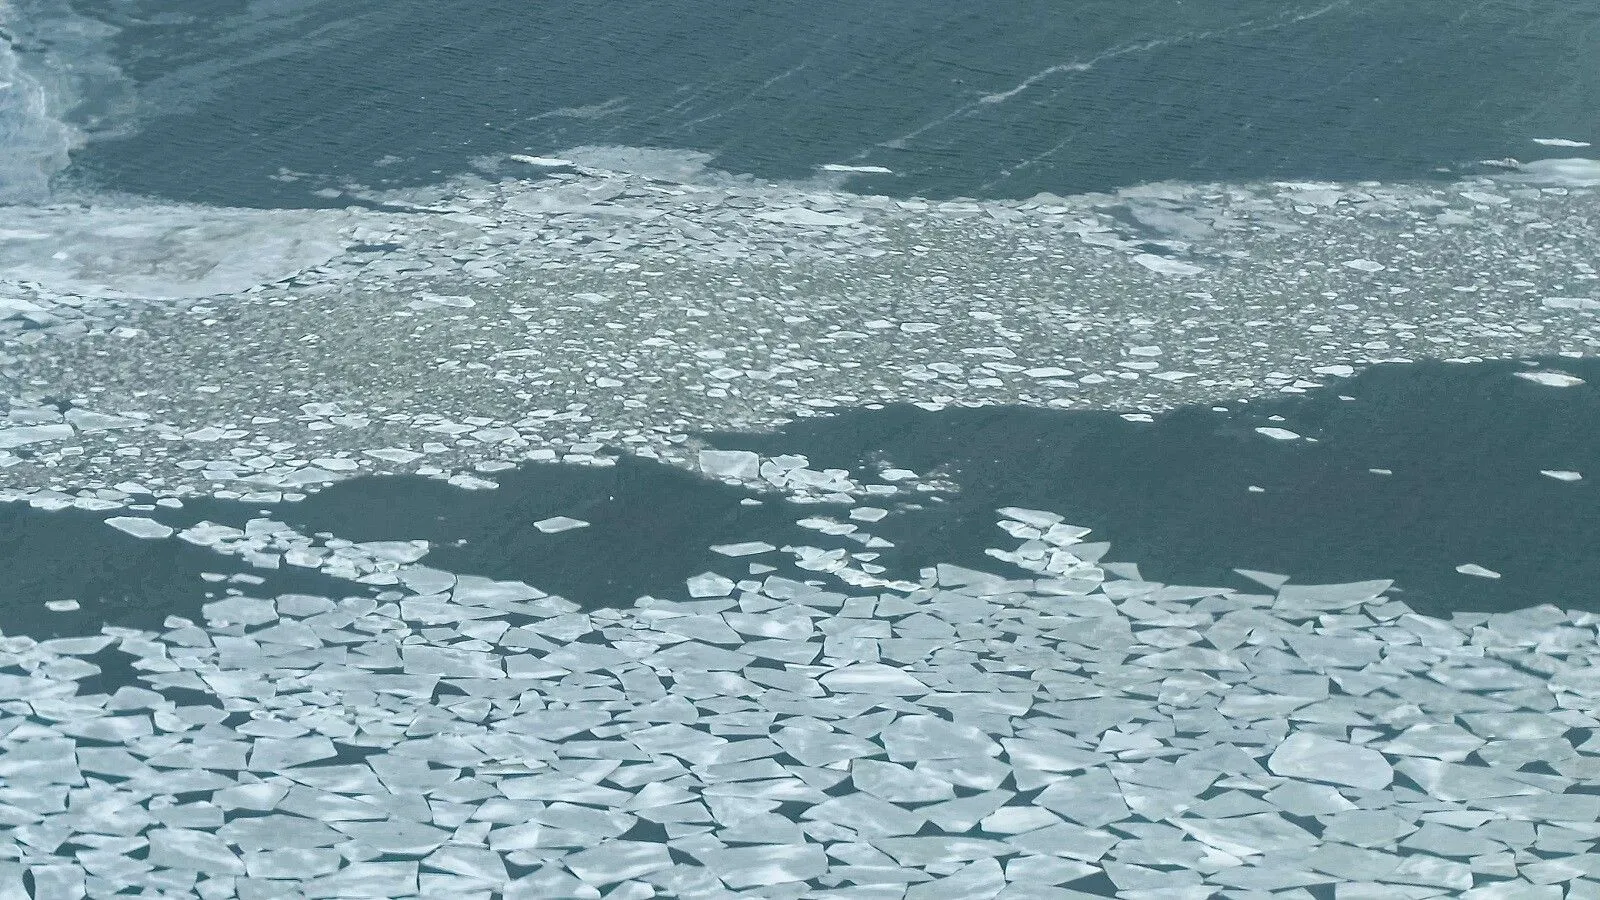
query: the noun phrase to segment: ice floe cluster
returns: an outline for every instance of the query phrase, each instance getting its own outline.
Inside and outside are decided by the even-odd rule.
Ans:
[[[1589,898],[1600,892],[1600,735],[1596,616],[1539,607],[1508,614],[1415,615],[1380,582],[1305,587],[1259,572],[1260,592],[1152,583],[1053,513],[1005,508],[1001,525],[1014,540],[988,572],[942,564],[901,585],[866,590],[760,540],[718,549],[750,570],[701,574],[674,596],[639,598],[631,608],[589,611],[525,584],[451,574],[419,565],[425,547],[361,547],[368,559],[387,555],[396,587],[374,598],[231,594],[205,606],[203,623],[171,618],[161,634],[109,627],[99,636],[60,639],[0,638],[0,814],[14,839],[0,846],[0,894],[45,897],[103,896],[131,889],[197,897],[782,897],[805,898],[1341,897]],[[104,663],[131,657],[135,679],[95,691]],[[267,522],[246,531],[285,535]]]
[[[35,208],[0,236],[0,388],[9,421],[0,424],[0,485],[17,489],[107,489],[128,480],[163,491],[299,492],[364,471],[408,471],[474,478],[474,465],[647,451],[692,467],[697,457],[682,436],[699,430],[766,426],[839,408],[901,401],[929,406],[1003,403],[1142,411],[1309,389],[1378,361],[1591,354],[1600,341],[1593,161],[1546,161],[1454,183],[1150,184],[1107,194],[1006,201],[927,201],[851,194],[828,181],[769,185],[716,172],[697,154],[595,147],[484,162],[486,175],[402,195],[363,193],[344,211],[238,211],[120,205]],[[118,426],[79,427],[71,415],[100,415]]]

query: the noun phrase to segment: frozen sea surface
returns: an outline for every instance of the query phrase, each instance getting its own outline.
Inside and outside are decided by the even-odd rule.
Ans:
[[[857,567],[817,568],[797,549],[759,570],[732,560],[629,608],[588,611],[532,586],[401,563],[395,585],[372,598],[253,592],[207,602],[198,618],[66,639],[0,638],[0,767],[16,841],[0,859],[0,884],[20,896],[98,896],[146,888],[222,897],[328,896],[681,897],[958,897],[1209,896],[1247,890],[1307,899],[1358,890],[1384,896],[1588,897],[1596,884],[1596,616],[1544,606],[1511,614],[1419,615],[1389,592],[1389,581],[1238,590],[1143,581],[1135,565],[1098,562],[1107,549],[1048,509],[1005,509],[991,567],[928,566],[913,583],[864,587]]]

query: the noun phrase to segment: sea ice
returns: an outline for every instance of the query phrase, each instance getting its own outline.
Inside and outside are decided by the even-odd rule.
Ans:
[[[1545,371],[1537,372],[1521,372],[1513,373],[1518,377],[1539,384],[1552,387],[1571,387],[1584,384],[1584,380],[1575,376],[1566,373]]]
[[[135,537],[143,539],[163,539],[171,536],[176,531],[167,525],[146,517],[134,517],[118,516],[105,519],[106,524]]]
[[[717,478],[754,479],[760,476],[760,458],[758,454],[746,451],[702,450],[698,454],[699,467],[705,475]]]
[[[1383,271],[1387,268],[1382,264],[1372,260],[1366,259],[1354,259],[1341,263],[1345,267],[1367,273],[1374,273]]]
[[[1386,787],[1393,781],[1393,769],[1381,753],[1371,749],[1337,741],[1307,732],[1297,732],[1281,743],[1268,759],[1268,767],[1275,774],[1286,777],[1301,778],[1375,790]]]
[[[1502,576],[1500,573],[1477,564],[1471,563],[1465,563],[1455,567],[1455,571],[1462,574],[1489,579],[1498,579]]]
[[[591,524],[585,521],[565,516],[557,516],[538,521],[533,523],[535,528],[544,533],[551,534],[587,527]]]
[[[1189,276],[1198,274],[1206,271],[1202,267],[1167,257],[1146,253],[1134,255],[1133,261],[1143,267],[1159,274],[1175,276]]]
[[[1298,439],[1302,436],[1296,432],[1278,427],[1269,426],[1254,428],[1258,433],[1271,438],[1285,441]]]
[[[820,844],[804,844],[803,845],[734,847],[701,851],[695,854],[704,865],[731,887],[736,889],[808,880],[823,875],[828,869],[828,860]]]
[[[1582,480],[1583,475],[1579,472],[1571,470],[1540,470],[1540,473],[1545,476],[1559,481],[1570,482]]]

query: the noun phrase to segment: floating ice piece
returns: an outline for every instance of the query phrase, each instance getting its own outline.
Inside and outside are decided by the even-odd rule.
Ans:
[[[892,761],[917,761],[969,757],[984,758],[998,755],[1002,748],[987,734],[975,726],[955,723],[930,715],[905,715],[881,731],[881,737]]]
[[[1462,574],[1489,579],[1500,579],[1501,573],[1473,563],[1466,563],[1455,567],[1455,571]]]
[[[1580,472],[1569,470],[1540,470],[1540,473],[1545,476],[1560,481],[1571,482],[1581,480],[1583,476]]]
[[[1044,366],[1026,369],[1021,373],[1026,377],[1039,379],[1054,378],[1070,378],[1076,374],[1073,370],[1052,366]]]
[[[74,599],[61,599],[57,600],[46,601],[45,606],[49,611],[56,612],[70,612],[80,610],[80,603]]]
[[[405,448],[383,448],[372,450],[364,450],[365,455],[396,464],[403,465],[422,458],[423,454]]]
[[[557,533],[587,527],[591,524],[585,521],[565,516],[556,516],[533,523],[535,528],[544,533],[549,534]]]
[[[76,408],[67,411],[64,416],[65,420],[80,431],[87,433],[143,426],[147,423],[139,419],[96,412],[89,410]]]
[[[1513,373],[1518,377],[1542,385],[1554,387],[1570,387],[1584,384],[1585,380],[1566,373],[1558,372],[1541,371],[1539,372],[1521,372]]]
[[[860,220],[853,216],[824,213],[802,207],[796,207],[780,210],[766,210],[755,213],[754,217],[768,221],[801,226],[833,227],[857,224]]]
[[[627,840],[610,840],[596,846],[568,855],[561,860],[563,864],[588,884],[603,885],[634,878],[671,867],[673,863],[666,844]]]
[[[698,460],[701,471],[708,476],[719,478],[752,479],[759,477],[760,471],[760,456],[753,452],[745,451],[703,450],[698,453]]]
[[[709,869],[729,886],[735,889],[808,880],[823,875],[828,869],[828,859],[821,844],[798,845],[772,845],[702,850],[694,854]]]
[[[911,803],[941,801],[955,798],[954,787],[948,782],[912,768],[893,763],[869,759],[856,759],[851,762],[851,773],[853,782],[857,788],[887,801],[899,803]]]
[[[37,242],[0,236],[0,278],[34,281],[60,293],[163,299],[197,298],[243,291],[253,286],[283,280],[307,268],[324,264],[343,252],[345,241],[338,232],[353,218],[349,212],[332,210],[256,210],[143,204],[126,208],[66,206],[35,208],[9,207],[5,223],[39,233],[53,251],[41,253]]]
[[[1273,439],[1286,441],[1299,439],[1302,436],[1291,430],[1273,426],[1255,428],[1256,432]]]
[[[1348,377],[1354,374],[1355,369],[1351,366],[1342,364],[1337,364],[1333,365],[1313,367],[1312,372],[1315,374],[1332,376],[1337,377]]]
[[[1548,297],[1541,300],[1541,304],[1544,308],[1588,311],[1600,311],[1600,299],[1571,297]]]
[[[535,156],[519,154],[508,154],[508,159],[529,165],[548,168],[571,167],[575,165],[572,161],[564,159],[552,157]]]
[[[240,875],[245,873],[244,864],[222,839],[211,833],[181,828],[160,828],[147,833],[149,848],[148,859],[156,865],[215,874]]]
[[[1387,787],[1393,781],[1393,769],[1381,753],[1371,749],[1337,741],[1307,732],[1300,732],[1292,735],[1277,748],[1268,759],[1268,767],[1274,774],[1284,777],[1299,778],[1375,790]]]
[[[67,439],[73,437],[74,429],[68,424],[39,424],[0,429],[0,449],[8,449],[34,443]]]
[[[1175,276],[1188,276],[1198,274],[1205,271],[1202,267],[1181,261],[1153,254],[1144,253],[1133,256],[1133,261],[1143,267],[1159,274]]]
[[[760,541],[749,541],[739,543],[719,545],[713,545],[709,549],[722,555],[733,557],[739,557],[771,552],[778,548],[768,543]]]
[[[138,517],[118,516],[105,519],[106,524],[137,538],[146,539],[164,539],[174,534],[175,530],[171,527],[152,519],[145,517]]]
[[[1372,260],[1362,258],[1344,261],[1341,265],[1347,268],[1368,273],[1373,273],[1384,271],[1387,267],[1382,264]]]
[[[1591,187],[1600,186],[1600,160],[1581,158],[1563,158],[1538,160],[1523,164],[1514,172],[1499,177],[1504,179],[1546,185],[1569,187]]]
[[[1392,580],[1375,580],[1371,581],[1324,585],[1297,585],[1287,584],[1280,587],[1274,605],[1280,608],[1308,608],[1326,611],[1354,607],[1371,601],[1383,595],[1393,584]]]
[[[824,164],[819,167],[825,171],[845,173],[880,174],[893,174],[892,170],[881,166],[867,165],[863,166],[842,164]]]
[[[1004,517],[1042,529],[1049,528],[1063,521],[1064,517],[1053,512],[1015,507],[1004,507],[997,510]]]
[[[1275,573],[1244,569],[1233,569],[1237,574],[1263,585],[1273,590],[1277,590],[1283,587],[1289,580],[1289,576]]]
[[[706,572],[687,579],[687,588],[691,597],[698,598],[724,597],[729,595],[735,587],[735,582],[723,576],[710,572]]]
[[[911,696],[928,694],[931,690],[928,686],[901,669],[878,663],[860,663],[843,667],[821,676],[820,680],[824,687],[838,693],[857,693],[893,696]]]
[[[1560,138],[1533,138],[1532,142],[1545,146],[1561,147],[1568,148],[1582,148],[1592,146],[1589,142]]]

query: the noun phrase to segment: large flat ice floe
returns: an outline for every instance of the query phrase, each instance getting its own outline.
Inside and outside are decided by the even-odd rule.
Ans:
[[[697,575],[675,596],[640,599],[632,608],[588,612],[526,584],[450,574],[418,565],[425,546],[367,547],[392,563],[399,585],[375,598],[235,594],[208,605],[202,623],[170,618],[163,633],[108,628],[103,635],[44,641],[0,637],[0,775],[11,842],[0,850],[0,889],[22,897],[27,877],[41,896],[104,896],[134,888],[210,897],[685,897],[898,898],[1257,897],[1593,897],[1600,886],[1594,843],[1600,836],[1600,669],[1595,666],[1597,616],[1541,607],[1500,615],[1419,616],[1388,594],[1387,582],[1299,586],[1265,572],[1248,575],[1282,587],[1263,593],[1142,581],[1135,566],[1094,563],[1106,550],[1051,512],[1007,508],[1002,525],[1020,544],[993,552],[1021,567],[981,571],[940,564],[904,586],[875,588],[794,565]],[[133,656],[133,681],[89,690],[103,663]]]
[[[26,282],[51,293],[85,297],[169,301],[231,294],[287,279],[298,272],[328,263],[347,248],[340,235],[347,215],[339,211],[235,210],[186,207],[83,208],[65,206],[37,208],[7,208],[5,228],[0,228],[0,281]]]

